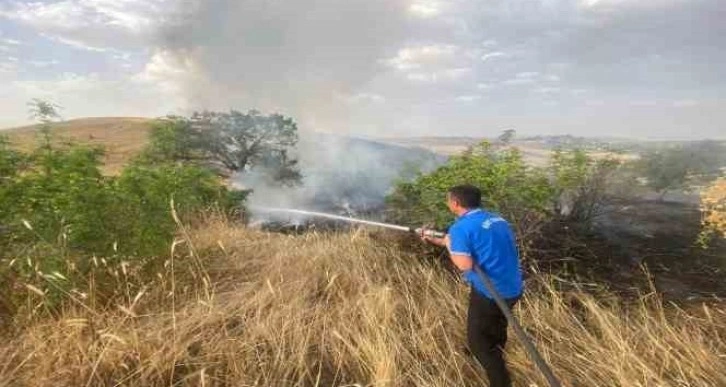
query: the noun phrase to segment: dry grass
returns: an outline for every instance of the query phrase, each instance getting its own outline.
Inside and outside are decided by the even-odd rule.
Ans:
[[[107,117],[105,118],[86,118],[70,120],[53,125],[52,133],[60,140],[70,139],[75,142],[103,147],[106,152],[104,163],[104,173],[111,174],[117,174],[130,159],[141,151],[148,141],[148,136],[153,120],[148,118],[139,118],[125,117],[121,118]],[[0,134],[5,134],[9,136],[12,144],[21,150],[26,151],[33,150],[37,143],[37,130],[35,126],[1,130]]]
[[[311,386],[315,385],[406,386],[485,386],[478,369],[463,352],[466,289],[438,265],[374,239],[364,232],[327,235],[285,236],[232,227],[218,220],[198,229],[174,248],[174,260],[168,260],[166,273],[159,273],[158,285],[137,298],[132,295],[116,300],[120,307],[103,310],[72,303],[56,319],[45,318],[18,328],[0,343],[0,386],[164,386]],[[698,317],[674,308],[665,309],[653,295],[625,308],[611,297],[601,298],[576,291],[558,292],[552,282],[544,277],[531,281],[528,295],[517,309],[525,328],[531,332],[556,372],[567,386],[726,386],[726,311],[704,306]],[[514,337],[507,352],[517,386],[546,386]],[[28,292],[29,300],[39,296]]]

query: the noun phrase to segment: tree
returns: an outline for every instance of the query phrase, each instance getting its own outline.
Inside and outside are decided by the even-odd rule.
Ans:
[[[150,147],[143,157],[150,161],[157,162],[161,160],[203,163],[215,170],[219,175],[227,177],[256,169],[263,170],[273,181],[289,184],[297,184],[301,179],[296,158],[290,155],[298,141],[297,126],[292,119],[278,114],[264,115],[254,110],[244,114],[233,110],[228,113],[212,112],[198,112],[189,117],[170,117],[155,126],[152,131]]]
[[[140,157],[139,161],[145,164],[155,164],[167,162],[200,163],[204,161],[203,147],[200,133],[194,130],[189,119],[178,117],[170,117],[153,123],[149,136],[149,145],[145,148]]]
[[[192,128],[197,131],[202,139],[201,146],[208,159],[216,169],[231,174],[242,173],[253,168],[269,169],[284,182],[296,182],[300,180],[300,174],[297,168],[297,160],[289,155],[290,150],[294,149],[298,141],[297,126],[292,119],[278,114],[264,115],[254,110],[244,114],[234,110],[228,113],[203,112],[194,114],[190,119]]]
[[[34,98],[28,104],[30,117],[40,122],[41,124],[46,125],[52,123],[52,122],[61,118],[58,111],[61,107],[58,105],[48,101],[42,99]]]
[[[500,134],[497,139],[497,143],[504,145],[509,145],[516,135],[516,130],[512,129],[507,129]]]
[[[58,111],[62,108],[54,103],[39,98],[35,98],[28,102],[29,110],[29,116],[33,119],[39,122],[38,130],[43,142],[42,147],[49,151],[51,147],[51,135],[50,131],[52,123],[61,119],[61,117]]]
[[[679,189],[690,190],[691,185],[703,183],[711,181],[719,174],[724,162],[724,149],[720,144],[710,141],[703,141],[661,150],[652,151],[645,154],[639,162],[639,167],[647,181],[647,185],[663,197],[669,191]]]

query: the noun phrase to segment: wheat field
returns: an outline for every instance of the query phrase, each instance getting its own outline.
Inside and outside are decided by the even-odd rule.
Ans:
[[[464,327],[467,289],[438,262],[404,250],[394,241],[361,230],[336,234],[311,233],[295,236],[267,233],[215,220],[189,231],[182,229],[159,273],[136,273],[131,263],[115,274],[129,291],[104,299],[94,294],[94,282],[53,316],[29,317],[4,333],[0,345],[0,386],[486,386],[481,369],[466,355]],[[612,295],[561,289],[555,277],[539,274],[528,279],[528,293],[515,311],[565,386],[726,386],[726,310],[713,306],[695,307],[688,312],[662,303],[654,293],[625,304]],[[546,386],[545,382],[512,334],[506,351],[516,386]],[[29,311],[43,297],[28,290]],[[133,283],[151,277],[147,283]]]

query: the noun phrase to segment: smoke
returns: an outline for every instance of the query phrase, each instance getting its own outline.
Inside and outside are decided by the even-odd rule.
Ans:
[[[305,128],[319,130],[340,132],[345,130],[348,115],[344,100],[372,78],[380,63],[380,59],[396,49],[405,35],[408,4],[402,0],[298,0],[292,1],[270,0],[194,0],[184,4],[182,16],[167,22],[161,33],[160,51],[170,62],[183,63],[189,73],[183,86],[189,105],[195,108],[238,109],[255,108],[264,111],[275,111],[292,116]]]
[[[238,186],[255,190],[248,203],[253,207],[276,207],[299,208],[332,212],[351,216],[359,214],[374,213],[378,212],[396,180],[412,176],[414,171],[428,171],[443,162],[444,158],[427,151],[419,149],[411,149],[364,140],[327,134],[312,134],[303,138],[299,146],[300,163],[303,174],[303,185],[298,187],[284,188],[270,181],[264,171],[254,171],[238,176],[234,181]]]
[[[384,197],[403,168],[410,163],[430,168],[436,158],[429,153],[384,146],[341,136],[322,135],[318,132],[347,133],[350,121],[349,102],[385,64],[382,60],[398,50],[407,35],[410,3],[403,0],[196,0],[186,4],[181,17],[167,22],[161,36],[160,53],[164,63],[180,64],[183,71],[174,72],[177,82],[183,74],[181,89],[193,109],[256,109],[266,112],[277,112],[293,117],[301,127],[301,140],[297,151],[304,179],[303,186],[293,189],[281,188],[270,181],[265,171],[252,171],[235,178],[236,185],[255,190],[250,200],[252,205],[298,207],[351,213],[381,206]]]

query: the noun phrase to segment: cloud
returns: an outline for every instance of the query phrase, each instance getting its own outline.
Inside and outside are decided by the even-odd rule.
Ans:
[[[163,21],[176,2],[172,0],[63,0],[48,2],[30,2],[16,1],[0,5],[0,18],[5,18],[21,24],[29,26],[46,36],[81,49],[95,49],[107,47],[139,47],[148,42],[159,23]]]
[[[53,66],[58,64],[59,62],[56,60],[45,60],[47,61],[39,60],[29,60],[31,61],[27,61],[27,63],[37,68],[45,68]]]
[[[388,59],[385,63],[397,70],[402,71],[416,70],[426,67],[437,66],[443,63],[447,63],[455,60],[459,47],[452,45],[435,45],[427,45],[410,47],[406,47],[399,49],[395,57]]]
[[[5,38],[0,38],[0,43],[5,44],[3,45],[18,46],[22,44],[22,42],[20,41],[15,39]]]
[[[540,87],[532,90],[533,93],[542,94],[556,94],[561,92],[561,88],[557,87]]]
[[[386,101],[385,97],[379,94],[362,92],[349,97],[348,96],[348,101],[354,103],[382,103]]]
[[[442,1],[430,0],[419,0],[414,2],[409,6],[408,11],[413,15],[422,18],[432,18],[440,15],[445,7]]]
[[[107,106],[104,97],[120,106],[154,106],[158,97],[180,109],[205,108],[255,108],[292,115],[305,128],[392,134],[438,134],[441,127],[455,127],[461,134],[480,133],[481,127],[518,126],[520,132],[568,130],[581,134],[595,134],[607,130],[620,130],[624,133],[675,133],[686,130],[695,137],[722,133],[726,112],[718,108],[726,91],[726,40],[716,38],[726,35],[722,0],[493,0],[484,2],[467,0],[307,0],[293,1],[237,0],[7,0],[0,3],[0,23],[8,21],[14,36],[0,35],[0,78],[4,83],[4,103],[20,107],[23,118],[26,90],[13,82],[32,79],[55,91],[66,84],[82,89],[94,82],[113,91],[107,98],[99,92],[84,91],[94,102],[72,104],[80,115],[96,114],[96,105]],[[486,95],[487,103],[470,110],[458,97]],[[58,65],[35,66],[28,61],[49,61],[33,53],[51,49]],[[65,81],[53,75],[50,70],[75,72],[86,81]],[[542,102],[556,97],[559,104],[557,117]],[[657,105],[639,109],[629,102],[656,100]],[[118,90],[126,83],[135,93]],[[15,99],[6,96],[8,89],[18,93]]]
[[[507,56],[505,53],[497,51],[488,53],[482,55],[480,59],[484,62],[497,58],[502,58]]]
[[[133,76],[118,78],[110,78],[96,73],[86,74],[65,73],[50,80],[15,80],[3,79],[0,62],[0,79],[5,85],[0,92],[0,127],[24,124],[27,120],[26,103],[33,98],[41,98],[57,102],[64,107],[64,117],[93,116],[159,116],[177,112],[182,101],[177,100],[174,94],[143,77]],[[89,111],[88,106],[93,106],[93,110]]]
[[[480,100],[483,97],[479,95],[462,95],[456,97],[456,100],[460,102],[472,102]]]

